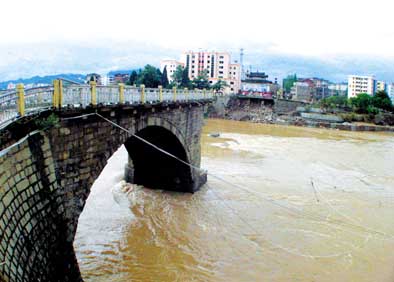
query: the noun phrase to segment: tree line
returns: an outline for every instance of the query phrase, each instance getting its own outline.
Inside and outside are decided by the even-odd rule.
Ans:
[[[193,80],[189,80],[188,69],[181,66],[178,66],[174,72],[171,77],[171,83],[168,79],[168,75],[166,66],[163,70],[163,72],[159,69],[153,66],[148,64],[142,69],[137,70],[133,70],[130,75],[127,85],[138,85],[136,86],[144,85],[149,88],[156,88],[160,85],[164,88],[171,88],[175,87],[179,88],[198,89],[212,89],[218,91],[222,90],[228,86],[226,82],[221,80],[212,85],[209,83],[209,79],[208,74],[206,70],[201,71]]]
[[[344,96],[333,96],[323,99],[319,103],[319,105],[324,108],[330,109],[337,108],[343,108],[353,110],[358,113],[363,114],[377,114],[382,111],[389,111],[393,112],[394,110],[393,104],[386,91],[381,90],[376,92],[373,96],[363,93],[349,99]]]

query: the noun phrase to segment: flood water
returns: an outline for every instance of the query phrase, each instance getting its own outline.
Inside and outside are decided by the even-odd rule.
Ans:
[[[394,282],[394,135],[381,133],[359,133],[320,129],[268,125],[219,120],[207,120],[202,137],[202,167],[209,171],[208,183],[196,194],[181,194],[141,189],[133,199],[119,188],[128,154],[123,147],[112,157],[99,179],[95,183],[80,219],[74,244],[83,277],[87,282],[100,281],[274,281],[387,281]],[[212,132],[221,132],[218,139],[207,135]]]

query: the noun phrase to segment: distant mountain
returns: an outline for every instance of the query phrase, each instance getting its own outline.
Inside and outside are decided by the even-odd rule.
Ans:
[[[29,84],[52,84],[53,80],[60,78],[62,78],[70,80],[81,83],[84,83],[85,77],[85,75],[81,74],[56,74],[58,75],[37,76],[36,76],[29,78],[24,79],[22,78],[15,80],[10,80],[2,82],[0,82],[0,89],[6,89],[8,84],[11,83],[15,84],[22,83],[26,85]]]
[[[109,72],[114,73],[129,73],[134,69],[138,69],[148,64],[158,67],[161,59],[171,58],[178,59],[183,50],[172,49],[147,43],[135,42],[98,42],[94,44],[60,42],[56,43],[37,43],[0,46],[0,81],[6,80],[20,82],[17,78],[39,75],[43,77],[56,73],[93,73],[105,74]],[[347,81],[347,76],[352,74],[367,75],[375,75],[378,80],[384,80],[388,82],[394,82],[394,57],[385,57],[362,55],[342,54],[316,57],[291,54],[274,53],[262,46],[245,46],[244,61],[245,69],[257,70],[267,72],[271,81],[276,77],[280,81],[289,74],[297,73],[297,77],[320,77],[336,82]],[[240,51],[234,46],[217,46],[216,50],[226,50],[232,53],[232,60],[238,60]],[[0,88],[6,87],[1,83]],[[53,79],[50,75],[49,82]]]
[[[108,75],[123,74],[129,74],[135,69],[130,69],[132,70],[115,70],[108,72]]]

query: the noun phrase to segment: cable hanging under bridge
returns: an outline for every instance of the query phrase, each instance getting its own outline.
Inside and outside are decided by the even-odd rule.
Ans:
[[[316,196],[318,195],[322,201],[327,204],[329,208],[346,220],[347,221],[342,220],[328,219],[313,213],[304,211],[298,208],[284,205],[276,200],[268,198],[260,193],[247,188],[232,182],[189,163],[170,153],[132,132],[100,114],[96,112],[67,118],[61,118],[62,121],[72,120],[84,118],[91,116],[96,116],[111,124],[113,126],[127,133],[131,136],[141,141],[162,153],[201,173],[205,173],[214,178],[230,186],[246,192],[255,196],[274,206],[275,206],[295,216],[316,221],[327,224],[331,228],[360,235],[357,231],[369,234],[367,239],[368,241],[371,235],[378,235],[384,237],[381,239],[393,239],[394,236],[362,225],[351,218],[341,213],[330,204],[317,189],[317,187],[313,184],[313,180],[311,179],[312,186]],[[256,234],[275,247],[293,255],[296,255],[301,257],[314,259],[321,258],[330,258],[348,255],[351,252],[347,252],[316,256],[308,254],[303,254],[297,249],[289,249],[275,243],[264,237],[264,235],[259,233],[254,226],[253,226],[234,209],[227,204],[223,198],[214,191],[214,192],[226,206],[229,209]],[[356,231],[344,230],[343,226],[350,228],[356,229]]]

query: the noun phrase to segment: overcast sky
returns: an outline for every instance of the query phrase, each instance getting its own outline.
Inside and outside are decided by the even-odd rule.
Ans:
[[[366,1],[362,0],[332,0],[328,1],[294,0],[257,1],[247,0],[233,1],[201,0],[197,1],[175,0],[156,1],[148,0],[129,1],[113,0],[108,1],[74,0],[61,1],[47,0],[2,0],[1,7],[0,25],[1,29],[0,44],[52,41],[88,41],[93,44],[98,40],[136,40],[170,48],[182,49],[213,48],[227,46],[231,48],[246,47],[263,47],[271,52],[317,56],[324,54],[357,54],[380,55],[394,57],[393,1],[387,0]]]
[[[22,77],[68,72],[105,72],[109,70],[140,67],[148,63],[159,66],[160,59],[172,57],[178,59],[181,51],[202,49],[231,51],[234,59],[239,59],[239,48],[245,48],[245,64],[266,71],[279,78],[295,71],[303,75],[323,75],[335,80],[344,81],[348,74],[375,74],[382,79],[394,81],[394,31],[393,26],[394,2],[389,0],[366,1],[362,0],[279,0],[265,1],[241,0],[237,1],[205,0],[196,1],[178,0],[163,0],[159,1],[145,0],[130,1],[120,0],[69,0],[65,1],[47,0],[2,0],[0,20],[0,81]]]

